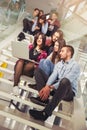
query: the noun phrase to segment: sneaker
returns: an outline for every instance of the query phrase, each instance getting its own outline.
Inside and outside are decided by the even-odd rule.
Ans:
[[[49,99],[48,99],[44,101],[42,101],[40,97],[30,97],[30,100],[34,103],[40,105],[45,106],[49,103]]]
[[[20,92],[19,94],[19,87],[18,86],[14,86],[13,89],[13,93],[15,96],[19,96]]]
[[[48,116],[45,111],[32,110],[30,108],[29,112],[30,116],[31,116],[35,119],[42,121],[45,121],[48,117]]]

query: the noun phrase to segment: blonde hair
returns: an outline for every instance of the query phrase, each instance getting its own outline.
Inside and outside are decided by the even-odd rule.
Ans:
[[[55,12],[55,11],[51,13],[51,18],[54,13],[57,17],[58,19],[58,14],[59,16],[58,12]]]

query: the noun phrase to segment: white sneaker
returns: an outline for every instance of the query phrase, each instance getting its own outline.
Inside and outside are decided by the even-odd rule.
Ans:
[[[14,86],[13,89],[13,93],[15,96],[19,96],[20,92],[19,94],[19,87],[18,86]]]

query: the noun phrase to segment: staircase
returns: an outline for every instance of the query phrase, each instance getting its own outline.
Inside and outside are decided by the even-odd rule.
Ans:
[[[11,41],[15,40],[20,31],[21,31],[22,27],[19,23],[13,27],[8,28],[9,31],[7,31],[10,35],[7,37],[2,41],[1,40],[0,47],[0,90],[2,91],[9,92],[9,94],[12,90],[13,85],[13,81],[10,80],[12,79],[14,72],[14,66],[17,60],[17,58],[13,57],[12,54]],[[62,25],[61,29],[63,30],[65,39],[68,43],[72,41],[80,38],[86,34],[87,34],[87,27],[86,18],[84,21],[84,16],[86,16],[87,15],[87,11],[85,11],[87,10],[83,11],[83,13],[76,15],[78,14],[71,14],[73,15],[63,21],[62,24]],[[16,114],[18,114],[18,112],[15,111],[15,114],[13,114],[14,112],[10,115],[10,114],[6,115],[8,116],[8,115],[13,118],[11,119],[19,119],[16,121],[20,121],[21,123],[26,122],[25,120],[21,120],[20,116],[19,118],[16,117]],[[81,54],[77,56],[80,57],[80,62],[83,62],[85,58],[86,61],[85,61],[87,64],[87,55],[86,55],[82,53]],[[10,95],[8,94],[6,99],[8,102],[8,103],[3,104],[8,106],[10,100],[9,100],[8,96]],[[5,94],[6,97],[6,94],[4,93],[1,92],[0,94],[1,94],[0,98],[3,98],[4,100],[3,95]],[[1,111],[0,112],[0,113],[3,117],[4,113],[3,112],[3,107],[2,107],[2,111]],[[31,122],[27,121],[26,125],[27,125]],[[45,127],[45,129],[49,130],[52,128],[47,128]],[[6,114],[8,110],[8,108],[7,107],[6,110]],[[26,104],[29,104],[29,102],[26,102]],[[44,128],[44,126],[42,126],[41,129]],[[78,46],[74,46],[74,44],[73,43],[73,46],[76,47]],[[13,99],[16,99],[14,96]],[[24,99],[22,102],[24,103]],[[11,94],[10,97],[12,98]],[[36,127],[39,128],[39,126]],[[19,113],[20,114],[21,116],[21,113]],[[27,119],[29,118],[28,116]],[[4,33],[6,33],[5,31]]]

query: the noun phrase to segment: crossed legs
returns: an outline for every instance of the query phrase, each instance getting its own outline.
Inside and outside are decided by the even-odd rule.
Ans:
[[[14,70],[15,71],[14,76],[14,86],[17,86],[20,80],[21,75],[24,75],[22,74],[29,76],[31,76],[32,78],[34,71],[34,64],[32,62],[28,62],[22,59],[19,59],[16,64]]]

